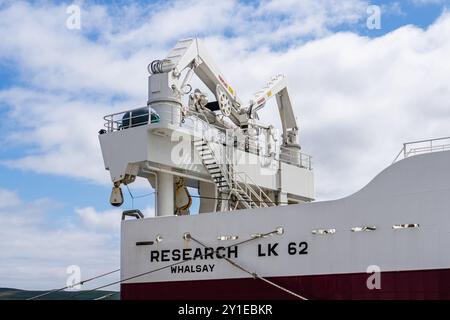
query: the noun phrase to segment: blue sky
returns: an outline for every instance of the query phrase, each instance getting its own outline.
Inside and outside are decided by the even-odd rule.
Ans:
[[[434,78],[430,85],[396,77],[408,74],[414,65],[432,65],[445,55],[449,36],[446,9],[450,2],[418,0],[398,1],[263,1],[224,1],[213,6],[204,0],[168,2],[78,1],[82,14],[81,30],[68,30],[65,26],[67,1],[40,2],[0,1],[0,76],[0,116],[2,120],[0,135],[0,201],[0,222],[16,223],[6,216],[14,212],[26,217],[25,209],[38,204],[36,226],[20,220],[13,230],[30,230],[30,236],[42,234],[51,237],[63,232],[68,237],[74,233],[93,243],[93,250],[107,256],[108,266],[84,254],[77,244],[71,243],[74,254],[68,257],[47,257],[44,249],[42,256],[33,256],[30,261],[43,271],[36,273],[28,268],[18,268],[19,261],[31,250],[24,242],[0,253],[0,286],[48,288],[64,285],[65,266],[72,264],[84,265],[87,274],[105,271],[118,261],[118,214],[108,203],[110,188],[108,173],[104,170],[96,133],[102,126],[102,115],[133,106],[146,104],[146,64],[152,60],[164,56],[177,39],[192,36],[202,37],[225,72],[245,98],[277,70],[287,73],[297,91],[303,127],[302,138],[304,149],[313,154],[316,166],[316,190],[319,199],[336,198],[355,191],[386,165],[404,140],[444,135],[445,121],[450,119],[448,108],[440,102],[448,93],[448,75],[436,65],[430,72],[417,68],[417,80],[425,73]],[[366,25],[368,4],[381,7],[381,29],[369,30]],[[135,206],[151,212],[152,197],[135,200]],[[389,113],[388,120],[379,119],[374,128],[360,124],[373,119],[375,111],[379,115]],[[364,90],[353,89],[371,77],[383,78],[374,85],[365,85]],[[148,193],[141,185],[130,186],[136,195]],[[429,50],[436,54],[435,58],[411,54]],[[428,111],[414,104],[419,101],[430,103]],[[7,225],[0,223],[0,241],[5,233]],[[342,145],[338,147],[332,137],[341,137]],[[391,65],[393,59],[400,62],[406,54],[408,61]],[[346,187],[338,182],[351,175]],[[125,189],[126,198],[125,209],[132,206]],[[376,156],[367,157],[368,144]],[[394,128],[380,133],[379,126]],[[425,116],[429,120],[427,125],[420,122]],[[413,91],[417,96],[407,97]],[[324,107],[334,105],[332,110]]]

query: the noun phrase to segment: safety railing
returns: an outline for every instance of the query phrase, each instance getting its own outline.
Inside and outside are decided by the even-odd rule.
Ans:
[[[136,108],[111,114],[104,116],[105,121],[104,126],[108,132],[112,132],[129,128],[148,124],[149,116],[150,116],[151,123],[155,123],[159,122],[160,118],[158,114],[149,106],[144,107]]]
[[[243,191],[252,199],[256,199],[256,206],[262,207],[275,206],[276,204],[251,178],[247,173],[243,172],[234,172],[235,177],[234,180],[239,185],[235,186]]]
[[[422,140],[404,143],[402,148],[396,157],[393,162],[394,163],[398,161],[415,155],[427,153],[437,152],[450,150],[450,137],[443,137],[441,138]]]
[[[266,144],[258,140],[254,147],[246,148],[245,136],[241,129],[234,130],[234,135],[238,138],[231,137],[226,134],[223,129],[209,122],[207,118],[204,114],[196,112],[191,112],[185,117],[180,116],[180,127],[191,133],[206,137],[207,142],[214,142],[225,147],[230,145],[234,148],[247,151],[254,154],[265,155]],[[108,133],[148,124],[150,118],[150,123],[158,123],[166,117],[172,117],[171,113],[157,112],[148,106],[132,109],[111,114],[104,116],[104,125]],[[275,160],[312,170],[312,157],[299,151],[280,146],[275,155]]]
[[[309,170],[312,170],[312,156],[303,153],[297,150],[288,149],[288,148],[281,146],[280,145],[279,151],[277,154],[279,161],[290,164],[305,168]]]

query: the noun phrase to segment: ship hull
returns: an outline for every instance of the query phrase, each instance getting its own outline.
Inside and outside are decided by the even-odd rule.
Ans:
[[[450,151],[407,158],[387,168],[359,192],[339,200],[276,207],[184,216],[174,216],[122,221],[121,247],[122,299],[292,299],[294,296],[261,280],[251,278],[253,273],[308,299],[450,299]]]
[[[311,300],[450,300],[450,269],[440,269],[438,270],[425,270],[384,272],[380,273],[381,287],[370,290],[367,286],[367,273],[279,277],[268,278],[270,281],[299,295],[306,297]],[[244,278],[242,279],[226,279],[191,281],[180,281],[122,284],[121,289],[121,298],[127,300],[284,300],[297,299],[299,298],[259,279]]]

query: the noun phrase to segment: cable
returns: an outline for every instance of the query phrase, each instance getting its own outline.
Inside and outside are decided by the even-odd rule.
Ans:
[[[262,201],[254,200],[241,200],[237,199],[234,201],[240,201],[258,203],[275,204],[277,204],[277,203],[272,201],[268,201],[260,200]],[[230,200],[226,198],[215,197],[199,196],[195,196],[191,195],[191,197],[196,198],[201,198],[215,200]],[[279,205],[280,204],[291,204],[293,203],[283,202],[278,202]]]
[[[129,184],[125,184],[125,186],[126,186],[132,201],[132,209],[134,209],[134,199],[136,199],[146,197],[151,195],[155,193],[154,191],[150,193],[136,196],[133,195],[128,185]]]
[[[88,282],[114,273],[120,271],[120,268],[115,270],[90,278],[86,280],[81,281],[72,285],[70,285],[57,289],[52,290],[32,297],[25,300],[34,300],[41,297],[49,295],[49,294],[58,292],[78,285],[82,285]]]
[[[250,275],[254,278],[256,279],[256,278],[261,280],[267,283],[296,297],[302,300],[307,300],[306,298],[300,295],[269,280],[263,277],[258,275],[256,272],[252,272],[246,269],[240,265],[236,262],[226,257],[223,258],[232,265]],[[195,238],[191,236],[190,235],[190,239],[191,239],[195,242],[206,248],[207,246]]]
[[[72,299],[80,295],[87,293],[93,292],[116,284],[120,284],[123,282],[127,281],[146,275],[159,271],[181,264],[191,261],[192,260],[183,260],[158,268],[129,277],[100,286],[93,289],[80,292],[69,297],[66,299]],[[263,234],[258,235],[257,237],[253,237],[231,245],[224,247],[226,249],[244,244],[279,232],[276,230]],[[198,257],[200,259],[207,255],[206,253]],[[213,254],[217,254],[218,250],[219,249],[213,250]]]
[[[115,292],[113,293],[107,294],[98,298],[94,299],[95,300],[102,300],[113,296],[119,293],[120,292]]]

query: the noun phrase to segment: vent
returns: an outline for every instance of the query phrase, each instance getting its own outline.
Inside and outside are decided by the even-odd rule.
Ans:
[[[141,246],[152,245],[155,243],[152,241],[138,241],[140,242],[136,242],[136,246]]]
[[[333,229],[318,229],[312,230],[312,234],[317,235],[336,234],[334,233],[336,233],[336,229],[332,228]]]
[[[415,228],[419,228],[419,224],[397,224],[392,226],[393,229],[402,229]]]
[[[236,235],[221,235],[217,237],[217,240],[221,241],[236,240],[240,237]]]
[[[376,226],[358,226],[360,227],[355,227],[351,228],[351,231],[354,232],[367,232],[374,231],[376,230]]]

